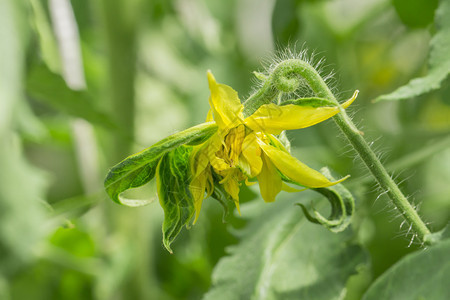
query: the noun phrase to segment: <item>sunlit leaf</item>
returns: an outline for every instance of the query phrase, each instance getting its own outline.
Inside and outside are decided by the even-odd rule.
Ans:
[[[394,100],[401,100],[419,96],[440,88],[443,81],[447,78],[450,71],[450,18],[448,17],[450,13],[450,1],[440,1],[439,7],[436,11],[435,20],[437,31],[431,40],[430,44],[429,65],[429,70],[427,75],[423,77],[413,79],[407,84],[401,87],[389,94],[378,97],[375,101]]]
[[[164,139],[150,147],[140,152],[130,156],[125,159],[110,170],[105,180],[104,184],[107,192],[111,199],[120,204],[131,206],[138,206],[148,204],[148,201],[141,201],[131,200],[121,197],[120,194],[126,190],[144,185],[154,177],[158,163],[164,154],[184,144],[192,144],[200,143],[217,131],[217,126],[213,123],[205,123],[190,128],[181,132],[172,135]]]
[[[448,239],[433,247],[410,254],[402,259],[380,276],[364,295],[363,300],[388,299],[404,300],[411,299],[450,299],[450,289],[448,283],[450,276],[450,240]]]
[[[160,203],[164,211],[163,234],[163,243],[167,250],[172,253],[170,245],[174,240],[181,230],[189,221],[193,217],[195,209],[193,199],[189,189],[189,183],[191,179],[190,161],[189,159],[193,147],[185,146],[181,146],[163,156],[157,168],[157,186]]]
[[[366,256],[363,250],[357,245],[349,243],[352,235],[350,231],[334,234],[322,227],[309,223],[306,218],[293,209],[293,203],[279,198],[276,202],[268,204],[257,202],[250,203],[242,206],[242,215],[247,216],[251,215],[255,216],[238,234],[241,240],[239,244],[229,248],[229,256],[222,259],[215,268],[213,275],[213,286],[204,299],[212,299],[216,300],[227,299],[328,299],[340,299],[345,292],[345,285],[350,275],[354,273],[357,266],[366,262]],[[308,197],[303,194],[306,201]]]

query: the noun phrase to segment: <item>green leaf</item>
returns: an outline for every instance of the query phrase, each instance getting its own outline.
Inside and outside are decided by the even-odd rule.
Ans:
[[[53,73],[43,64],[34,64],[28,74],[26,85],[27,92],[34,98],[44,102],[55,109],[76,117],[82,118],[94,124],[98,124],[108,128],[114,128],[115,125],[107,114],[96,107],[96,103],[90,94],[85,91],[76,91],[69,88],[62,77],[57,74]]]
[[[184,226],[186,225],[193,216],[195,211],[193,199],[189,189],[191,178],[190,161],[190,157],[193,147],[189,146],[181,146],[163,156],[157,168],[157,186],[160,203],[164,211],[163,234],[163,243],[167,250],[172,254],[171,244]]]
[[[434,12],[438,4],[439,0],[429,0],[425,1],[421,0],[393,0],[392,3],[399,17],[404,24],[412,28],[421,28],[425,27],[433,21]]]
[[[450,14],[450,1],[445,0],[440,2],[438,9],[436,10],[435,23],[438,30],[431,40],[430,44],[429,67],[429,71],[427,75],[423,77],[413,79],[407,84],[401,87],[389,94],[380,96],[374,100],[376,101],[393,100],[401,100],[419,96],[440,88],[442,82],[447,78],[450,71],[450,18],[448,17]]]
[[[405,257],[395,264],[376,280],[363,297],[363,300],[393,299],[397,300],[422,299],[450,299],[450,289],[448,283],[450,276],[450,240],[446,240],[426,250],[413,253]]]
[[[217,300],[226,299],[256,299],[260,300],[279,299],[307,299],[322,300],[341,299],[345,291],[346,282],[350,275],[354,274],[357,266],[366,262],[366,256],[362,248],[349,242],[352,235],[350,231],[334,234],[322,227],[307,222],[306,218],[293,209],[293,203],[285,199],[279,199],[275,203],[251,202],[241,206],[242,216],[254,216],[243,230],[239,231],[240,243],[229,248],[229,256],[220,260],[213,273],[213,286],[204,298]],[[304,191],[303,197],[310,197],[309,193]]]
[[[331,231],[336,233],[345,230],[350,224],[352,215],[354,214],[355,206],[354,199],[351,193],[340,183],[333,186],[324,188],[317,188],[313,190],[321,194],[327,198],[331,205],[331,213],[329,218],[325,218],[318,212],[314,210],[315,217],[311,216],[305,205],[298,203],[305,215],[307,219],[311,222],[322,225]],[[332,181],[336,180],[331,176],[330,172],[327,168],[323,168],[321,171],[326,177]]]
[[[107,175],[104,184],[106,190],[111,199],[120,204],[131,206],[139,206],[148,204],[150,201],[142,200],[134,200],[123,198],[120,194],[126,190],[144,185],[154,177],[158,163],[162,156],[172,150],[184,144],[194,144],[203,142],[217,131],[217,124],[212,123],[204,123],[190,128],[186,130],[172,135],[164,139],[150,147],[140,152],[128,157],[111,169]]]

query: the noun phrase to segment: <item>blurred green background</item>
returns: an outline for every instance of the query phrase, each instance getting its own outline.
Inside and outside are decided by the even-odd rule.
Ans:
[[[209,108],[206,70],[211,69],[219,82],[232,86],[243,100],[249,96],[255,83],[252,73],[279,57],[279,52],[289,48],[294,53],[305,49],[318,60],[324,56],[323,74],[334,72],[333,89],[340,100],[346,99],[358,88],[361,93],[350,111],[354,119],[412,201],[420,205],[420,213],[434,231],[442,228],[450,218],[450,151],[449,147],[450,117],[450,88],[447,81],[439,91],[403,101],[372,103],[373,99],[426,73],[429,42],[434,32],[433,20],[438,1],[376,0],[365,1],[351,0],[322,1],[304,0],[242,0],[218,1],[196,0],[0,0],[0,299],[199,299],[210,287],[212,270],[229,246],[238,241],[227,229],[245,226],[244,218],[233,215],[223,224],[220,204],[206,200],[199,221],[191,230],[183,231],[173,246],[173,256],[164,251],[161,240],[162,210],[157,201],[143,208],[124,208],[109,200],[103,190],[103,179],[109,168],[127,156],[151,145],[166,136],[203,121]],[[325,165],[342,175],[352,174],[346,185],[356,197],[357,212],[352,223],[358,239],[368,250],[372,259],[367,281],[373,280],[404,255],[418,249],[394,212],[330,120],[312,128],[290,132],[294,154],[316,170]],[[241,202],[262,201],[254,188],[241,191]],[[150,198],[156,197],[151,185],[137,194]]]

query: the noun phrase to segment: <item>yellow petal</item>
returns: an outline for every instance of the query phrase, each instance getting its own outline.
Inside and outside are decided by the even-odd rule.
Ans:
[[[208,143],[203,145],[194,147],[194,149],[190,157],[191,172],[195,178],[196,177],[198,176],[208,167],[209,163],[209,162],[207,158],[207,154],[206,152],[208,147]]]
[[[267,134],[269,135],[265,135],[265,139],[269,142],[266,142],[266,144],[269,143],[278,149],[283,151],[287,153],[290,153],[278,138],[271,134]]]
[[[203,200],[205,197],[205,192],[207,181],[207,177],[204,170],[199,176],[198,176],[193,179],[190,184],[189,188],[194,201],[195,214],[195,218],[193,224],[195,224],[199,216]]]
[[[263,164],[261,171],[257,177],[259,183],[261,196],[265,202],[271,202],[275,201],[275,198],[282,188],[282,182],[281,177],[277,170],[270,160],[266,155],[262,154],[261,156]]]
[[[254,177],[260,173],[263,164],[261,158],[261,150],[256,140],[256,135],[252,132],[245,137],[242,146],[242,152],[239,161],[240,166],[243,168],[250,177]]]
[[[260,142],[260,145],[265,154],[267,155],[276,167],[280,172],[291,180],[303,186],[313,188],[325,187],[333,185],[338,183],[346,179],[346,177],[338,181],[333,182],[329,181],[326,177],[319,172],[315,170],[310,168],[289,154],[274,147]]]
[[[240,186],[239,182],[237,178],[237,174],[236,173],[240,171],[237,169],[230,169],[228,174],[226,176],[220,183],[222,183],[225,190],[232,198],[234,201],[239,214],[242,214],[240,213],[239,200],[239,192]]]
[[[305,191],[307,189],[303,188],[305,189],[298,189],[290,186],[283,182],[282,185],[282,190],[290,193]]]
[[[339,112],[339,107],[318,107],[302,106],[291,104],[280,106],[272,103],[263,105],[252,115],[245,119],[244,123],[250,128],[255,131],[262,131],[273,134],[279,134],[284,130],[300,129],[314,125],[327,119],[333,116]]]
[[[209,162],[214,169],[218,172],[226,170],[230,168],[230,166],[226,163],[224,159],[217,157],[216,153],[221,149],[223,141],[223,139],[222,135],[218,132],[211,137],[207,146],[207,147],[204,152],[205,155],[204,160]]]
[[[247,186],[251,186],[257,183],[256,181],[249,181],[247,177],[245,180],[245,185]]]
[[[230,87],[226,85],[217,83],[214,77],[209,70],[207,74],[211,95],[209,101],[214,118],[216,122],[220,129],[232,128],[242,123],[243,117],[242,111],[244,107],[240,102],[237,92]]]
[[[214,120],[212,110],[210,109],[207,114],[206,121],[207,122],[215,121]]]
[[[353,95],[350,99],[345,102],[341,104],[341,108],[342,107],[345,109],[352,104],[357,97],[359,92],[359,90],[355,90],[354,94]]]
[[[245,130],[246,130],[244,125],[241,124],[236,127],[231,129],[227,135],[225,139],[225,147],[230,164],[230,166],[235,166],[238,162],[239,157],[241,153],[243,141],[245,137]]]
[[[213,187],[211,187],[210,181],[212,176],[208,159],[206,157],[206,151],[208,147],[208,143],[200,146],[196,146],[193,151],[190,158],[191,171],[193,178],[190,184],[189,188],[194,201],[194,206],[196,215],[193,224],[195,224],[199,216],[203,200],[209,196],[212,192]],[[206,189],[208,194],[205,198],[205,191]]]
[[[302,106],[291,104],[280,106],[272,103],[263,105],[253,114],[244,120],[245,125],[257,132],[262,131],[273,134],[279,134],[284,130],[300,129],[311,126],[326,120],[339,112],[339,107],[320,107]],[[356,98],[359,92],[357,89],[351,98],[340,106],[344,109],[351,105]]]

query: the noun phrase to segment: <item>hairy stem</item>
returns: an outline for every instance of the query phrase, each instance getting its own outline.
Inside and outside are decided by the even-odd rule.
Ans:
[[[356,127],[347,114],[345,110],[341,108],[339,113],[333,117],[335,122],[348,140],[385,193],[390,197],[394,205],[404,218],[410,225],[421,241],[427,242],[426,236],[431,232],[388,173],[376,155],[364,139],[360,132]],[[246,107],[244,110],[244,115],[250,115],[261,105],[267,103],[272,102],[280,92],[292,92],[298,87],[300,78],[303,78],[309,85],[317,97],[325,98],[339,105],[333,94],[319,74],[313,67],[304,61],[297,59],[291,59],[280,63],[277,66],[266,80],[261,90],[254,94],[244,103]]]

